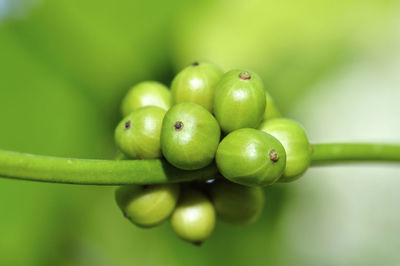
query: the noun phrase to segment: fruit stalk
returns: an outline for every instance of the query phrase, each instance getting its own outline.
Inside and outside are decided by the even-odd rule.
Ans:
[[[312,153],[312,166],[323,165],[328,165],[359,162],[395,162],[400,163],[400,144],[388,144],[366,143],[333,143],[329,144],[316,144],[312,145],[313,152]]]
[[[190,171],[180,170],[173,167],[164,160],[124,160],[120,161],[110,160],[95,160],[62,158],[43,156],[0,150],[0,177],[46,182],[75,184],[98,185],[148,184],[165,183],[189,181],[208,178],[217,174],[217,170],[215,164],[196,171]],[[400,144],[384,144],[362,143],[358,144],[346,143],[334,143],[330,144],[313,144],[312,166],[316,166],[323,165],[327,166],[337,164],[360,162],[391,162],[400,163]]]

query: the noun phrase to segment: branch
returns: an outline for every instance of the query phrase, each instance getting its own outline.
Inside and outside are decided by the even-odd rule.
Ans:
[[[45,182],[79,184],[94,185],[150,184],[189,181],[214,177],[218,172],[216,166],[212,165],[202,169],[194,171],[179,170],[172,166],[163,159],[157,160],[93,160],[60,158],[34,155],[0,150],[0,176],[10,178]],[[400,163],[400,144],[395,145],[383,144],[313,144],[312,166],[319,165],[329,165],[341,163],[366,162],[376,161],[379,162],[395,162]]]
[[[351,143],[334,143],[330,144],[313,144],[312,165],[329,165],[343,163],[365,162],[369,162],[373,161],[378,162],[400,162],[400,144],[384,144],[362,143],[357,144]]]
[[[46,182],[97,185],[147,184],[177,182],[189,181],[197,179],[204,179],[214,176],[218,172],[214,164],[201,170],[193,171],[180,170],[170,165],[164,160],[97,160],[75,159],[62,158],[33,155],[0,150],[0,176],[11,178]]]

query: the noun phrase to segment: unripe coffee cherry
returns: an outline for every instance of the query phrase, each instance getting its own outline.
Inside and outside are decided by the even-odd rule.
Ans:
[[[142,227],[149,227],[157,225],[164,221],[170,216],[174,209],[178,200],[180,191],[179,184],[162,184],[158,185],[150,185],[144,186],[132,185],[122,186],[117,189],[115,193],[116,202],[124,214],[125,217],[135,224]]]
[[[298,122],[289,119],[280,118],[276,119],[268,120],[261,124],[259,129],[272,135],[280,141],[285,148],[287,160],[286,161],[286,166],[283,174],[279,181],[280,182],[289,182],[298,179],[308,168],[311,162],[311,147],[308,138],[304,129]]]
[[[196,190],[189,189],[182,192],[177,205],[171,217],[171,224],[173,229],[179,237],[195,244],[200,244],[210,236],[214,229],[216,221],[216,216],[214,208],[209,199],[202,193]]]
[[[223,132],[228,133],[234,130],[242,128],[255,128],[259,126],[264,115],[266,104],[266,99],[263,82],[259,76],[253,72],[241,70],[233,70],[224,74],[217,86],[215,91],[214,104],[214,112]]]
[[[161,140],[161,146],[162,152],[167,161],[178,168],[186,170],[193,170],[202,168],[210,164],[214,159],[220,138],[220,129],[217,121],[206,109],[199,105],[192,103],[182,103],[173,106],[166,114],[162,123]]]
[[[125,97],[122,102],[121,110],[124,117],[128,115],[132,112],[141,107],[148,106],[156,106],[168,110],[171,105],[171,96],[170,92],[166,86],[158,82],[154,81],[144,81],[132,87],[129,91]]]
[[[136,110],[124,118],[118,125],[115,131],[115,140],[118,147],[125,155],[132,159],[152,159],[161,157],[160,136],[162,123],[166,110],[159,107],[151,106],[143,107]]]
[[[264,197],[263,190],[259,187],[249,187],[230,182],[226,180],[220,179],[210,185],[209,189],[211,196],[218,218],[227,223],[230,223],[236,225],[247,225],[257,220],[263,210],[264,202]]]
[[[221,174],[226,178],[233,182],[244,185],[251,186],[263,186],[270,185],[277,181],[284,171],[286,162],[286,154],[283,146],[276,138],[271,135],[256,129],[245,128],[234,131],[229,134],[221,141],[216,154],[216,164]]]
[[[263,118],[264,120],[268,120],[276,118],[279,118],[281,115],[277,108],[275,103],[273,99],[270,94],[266,91],[265,90],[266,98],[266,106]]]
[[[216,85],[224,73],[220,68],[213,64],[202,62],[196,62],[187,67],[177,74],[172,83],[171,88],[172,100],[173,104],[185,102],[190,102],[198,104],[202,106],[211,112],[213,108],[214,92]]]

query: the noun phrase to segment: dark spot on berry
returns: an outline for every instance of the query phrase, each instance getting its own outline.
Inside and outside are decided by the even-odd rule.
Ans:
[[[182,121],[177,121],[174,125],[175,130],[178,131],[182,130],[184,125]]]
[[[242,72],[239,74],[239,78],[240,78],[244,80],[250,80],[251,78],[251,77],[250,73],[246,72]]]
[[[198,62],[194,62],[193,61],[192,66],[198,66],[200,64]]]
[[[200,247],[201,246],[203,242],[199,241],[197,242],[193,242],[194,245]]]
[[[124,212],[123,214],[125,218],[129,219],[132,218],[128,215],[126,215],[128,214]]]
[[[269,159],[273,162],[277,162],[279,159],[279,155],[277,151],[275,150],[271,150],[269,153]]]
[[[125,124],[125,129],[128,130],[131,128],[131,121],[127,121]]]

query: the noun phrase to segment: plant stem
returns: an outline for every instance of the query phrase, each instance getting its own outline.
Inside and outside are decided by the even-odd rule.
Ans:
[[[62,183],[96,185],[150,184],[188,181],[213,177],[218,173],[217,169],[214,164],[203,169],[192,171],[186,171],[177,169],[169,164],[164,160],[95,160],[60,158],[34,155],[0,150],[0,176],[9,178],[47,182]],[[312,165],[330,165],[334,164],[361,161],[372,162],[370,161],[393,162],[400,163],[400,145],[378,144],[313,144]]]
[[[374,161],[379,162],[396,162],[400,163],[400,145],[388,144],[383,144],[361,143],[357,144],[349,143],[333,143],[331,144],[316,144],[312,145],[313,149],[312,158],[312,165],[329,165],[341,163],[368,162]]]
[[[29,180],[46,182],[80,184],[97,185],[147,184],[176,182],[180,182],[213,177],[217,172],[215,165],[212,165],[200,170],[192,171],[186,171],[177,169],[163,160],[97,160],[75,159],[50,157],[19,153],[0,150],[0,176],[9,178]]]

